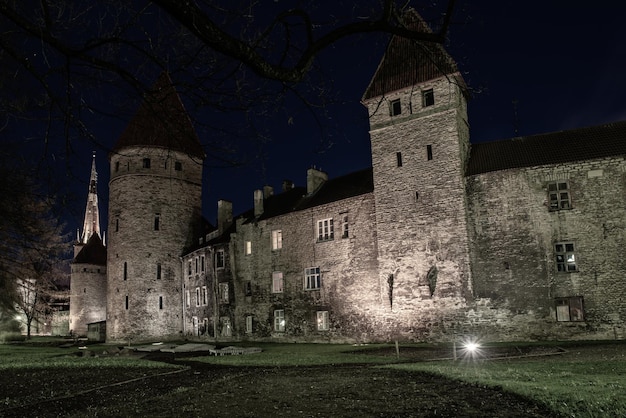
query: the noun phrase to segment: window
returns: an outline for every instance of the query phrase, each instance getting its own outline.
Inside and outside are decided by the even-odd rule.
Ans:
[[[400,152],[396,152],[396,155],[397,167],[402,167],[402,153]]]
[[[163,308],[163,297],[161,296],[159,296],[159,309],[162,310]]]
[[[250,281],[247,281],[245,285],[245,295],[247,296],[251,296],[252,294],[252,285]]]
[[[127,262],[124,262],[123,269],[123,280],[127,280],[128,274]]]
[[[196,287],[196,307],[200,306],[200,300],[201,302],[200,295],[200,288],[198,287]]]
[[[119,219],[116,219],[115,230],[117,233],[119,230]]]
[[[284,310],[274,310],[274,331],[280,332],[284,332],[285,331],[285,327]]]
[[[129,298],[127,294],[125,297],[125,309],[128,310],[129,308]]]
[[[346,215],[344,215],[342,219],[342,238],[348,238],[349,236],[349,227],[348,216]]]
[[[217,250],[215,254],[215,267],[219,269],[224,268],[225,264],[224,259],[224,250]]]
[[[317,330],[320,331],[325,331],[329,330],[328,311],[317,311]]]
[[[143,168],[150,168],[151,164],[150,158],[143,158]]]
[[[272,233],[272,250],[277,250],[282,248],[282,230],[273,230]]]
[[[317,230],[318,228],[317,237],[317,241],[325,241],[334,239],[334,232],[333,221],[332,217],[327,219],[317,221]]]
[[[560,242],[555,244],[555,252],[557,268],[557,272],[572,272],[577,271],[577,267],[574,244],[573,242]]]
[[[423,107],[433,106],[434,104],[434,94],[433,89],[429,89],[429,90],[422,91],[422,103]]]
[[[176,161],[174,165],[175,172],[176,171],[182,171],[182,163],[178,161]]]
[[[119,161],[116,161],[115,164],[115,172],[118,172],[119,171],[119,167],[120,165]]]
[[[195,260],[195,273],[197,274],[199,270],[199,261],[198,257],[195,257],[194,262]]]
[[[548,187],[549,207],[551,211],[555,211],[563,209],[571,209],[571,201],[568,184],[566,181],[560,181],[558,182],[552,182],[548,183]]]
[[[161,275],[162,271],[161,264],[159,263],[157,263],[156,275],[156,279],[159,280],[161,279]]]
[[[188,289],[186,292],[186,296],[185,303],[186,307],[189,307],[190,305],[190,292]]]
[[[200,262],[201,266],[201,271],[204,272],[205,270],[205,256],[203,255],[202,254]]]
[[[154,223],[154,230],[157,231],[160,229],[160,214],[156,213],[158,214],[155,214]]]
[[[188,263],[188,275],[191,275],[192,273],[192,264],[190,260]]]
[[[427,160],[429,160],[429,161],[433,159],[432,145],[427,145]]]
[[[568,322],[570,321],[575,322],[580,321],[584,321],[583,298],[579,296],[575,297],[558,298],[555,300],[557,321],[562,322]]]
[[[229,302],[229,287],[228,283],[219,283],[219,299],[221,303],[228,304]]]
[[[253,330],[253,318],[251,315],[247,315],[245,319],[246,326],[245,330],[246,334],[252,334]]]
[[[321,288],[321,281],[320,268],[318,267],[305,268],[305,290],[313,290]]]
[[[283,273],[278,271],[272,273],[272,293],[282,293],[284,288]]]
[[[232,335],[232,329],[230,319],[229,317],[222,317],[221,319],[220,317],[221,326],[222,324],[221,336],[226,337],[231,337]]]
[[[390,103],[390,116],[396,116],[401,114],[401,104],[400,99],[395,99],[397,100],[392,100]]]
[[[208,304],[208,291],[206,286],[202,286],[202,305],[205,306]]]
[[[245,241],[245,255],[250,255],[252,252],[251,241]]]

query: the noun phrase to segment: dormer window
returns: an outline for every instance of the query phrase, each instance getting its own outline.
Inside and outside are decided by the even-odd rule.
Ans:
[[[422,103],[423,107],[433,106],[434,104],[434,94],[433,89],[430,89],[422,91]]]
[[[400,99],[395,99],[397,100],[392,100],[390,103],[390,116],[396,116],[401,114],[401,104]]]

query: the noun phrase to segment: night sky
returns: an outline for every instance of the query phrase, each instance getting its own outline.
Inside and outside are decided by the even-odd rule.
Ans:
[[[456,60],[473,96],[469,104],[470,137],[473,143],[576,128],[626,119],[626,26],[623,22],[626,12],[626,3],[615,1],[598,2],[546,1],[468,1],[458,1],[446,48]],[[333,79],[337,94],[343,102],[329,109],[330,119],[322,122],[329,128],[322,133],[302,109],[287,108],[271,121],[272,142],[249,146],[249,164],[234,168],[217,168],[209,161],[205,170],[203,209],[206,218],[214,224],[217,199],[232,200],[236,215],[252,207],[254,190],[269,185],[279,192],[283,179],[290,179],[300,186],[306,185],[306,170],[313,165],[336,177],[371,166],[367,116],[360,99],[384,52],[384,43],[373,43],[364,36],[342,42],[320,56],[319,65],[325,74]],[[75,174],[83,177],[74,179],[80,198],[68,203],[68,230],[74,230],[82,222],[91,160],[91,144],[77,144],[69,162]],[[102,228],[106,230],[108,163],[105,149],[98,149],[99,192]],[[98,133],[102,143],[112,146],[120,135],[123,125],[107,127]],[[412,2],[417,11],[423,13],[418,2]]]

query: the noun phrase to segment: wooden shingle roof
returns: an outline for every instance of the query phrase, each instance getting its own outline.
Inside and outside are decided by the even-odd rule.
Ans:
[[[417,41],[397,36],[392,36],[386,51],[372,79],[363,96],[364,101],[371,98],[381,96],[387,93],[416,85],[416,84],[459,72],[455,62],[441,44],[431,42]],[[404,16],[404,22],[407,29],[428,33],[433,32],[415,10],[411,9]],[[464,83],[459,77],[457,81],[464,87]]]
[[[172,82],[167,72],[163,72],[150,91],[145,95],[144,100],[134,117],[123,132],[112,151],[116,152],[125,147],[134,146],[145,146],[165,148],[186,153],[192,157],[204,158],[205,154],[191,121],[177,92],[173,86]]]
[[[529,167],[565,163],[616,156],[626,156],[626,120],[615,123],[523,137],[519,137],[501,141],[480,143],[472,143],[467,175],[472,175],[494,171],[516,168]]]

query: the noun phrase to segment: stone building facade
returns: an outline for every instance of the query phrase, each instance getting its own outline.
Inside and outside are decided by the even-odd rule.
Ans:
[[[279,192],[268,186],[252,192],[253,207],[234,217],[232,203],[219,200],[217,226],[200,219],[202,148],[167,77],[160,80],[154,92],[171,98],[165,111],[147,100],[111,155],[109,239],[107,266],[107,340],[144,340],[182,337],[200,339],[338,342],[389,341],[447,341],[467,334],[490,340],[587,339],[624,339],[626,314],[623,252],[626,236],[626,122],[488,143],[470,143],[467,109],[468,91],[454,61],[441,46],[420,44],[394,37],[361,101],[369,111],[372,167],[334,179],[314,168],[308,169],[306,187],[286,181]],[[416,13],[406,15],[408,26],[429,30]]]

